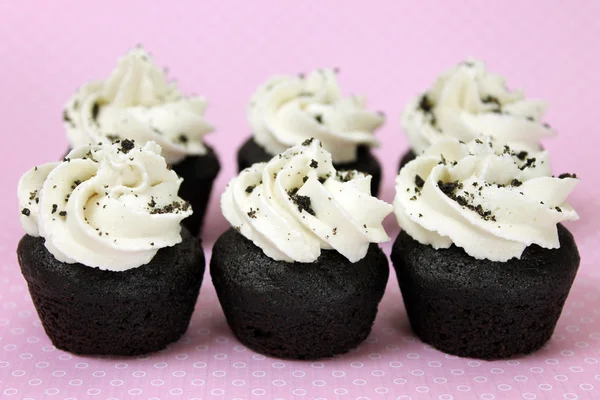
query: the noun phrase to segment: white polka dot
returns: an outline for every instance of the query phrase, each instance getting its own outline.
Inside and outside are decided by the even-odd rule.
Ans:
[[[460,385],[455,388],[459,391],[465,392],[466,391],[470,391],[471,389],[471,387],[466,385]]]
[[[366,384],[366,381],[363,379],[355,379],[353,382],[354,386],[355,385],[361,386]]]
[[[298,370],[292,372],[292,376],[299,378],[304,377],[306,375],[305,372]]]
[[[489,393],[484,393],[479,397],[483,400],[494,400],[495,398],[495,396],[493,394]]]
[[[313,385],[319,387],[325,386],[326,384],[326,382],[322,380],[316,380],[312,382]]]
[[[504,373],[504,370],[500,368],[492,368],[490,371],[491,373],[496,374],[500,374]]]
[[[65,361],[68,360],[72,359],[72,356],[68,354],[62,354],[58,356],[59,360]]]
[[[386,348],[389,352],[390,351],[394,352],[399,350],[399,347],[396,345],[387,345]]]
[[[384,387],[377,387],[375,390],[376,393],[381,394],[385,394],[389,392],[389,389]]]
[[[406,395],[402,395],[397,397],[397,400],[412,400],[412,398],[410,396]]]
[[[194,386],[203,386],[205,383],[205,381],[201,379],[195,379],[191,381],[191,384]]]
[[[226,372],[222,370],[217,370],[213,372],[212,375],[216,377],[222,377],[226,376]]]
[[[530,367],[530,372],[535,373],[542,373],[544,371],[543,368],[537,367],[532,367],[531,369]]]
[[[243,346],[239,345],[234,346],[234,351],[239,352],[243,352],[248,350]]]
[[[584,361],[589,364],[597,364],[598,362],[599,361],[595,358],[586,358]]]
[[[259,396],[261,396],[265,394],[267,392],[263,389],[259,388],[252,390],[252,394]]]
[[[507,391],[512,389],[512,386],[511,386],[507,384],[500,384],[499,386],[498,384],[498,389],[503,391]]]
[[[52,373],[52,375],[55,377],[62,377],[66,375],[66,372],[62,370],[57,370]]]
[[[407,336],[406,337],[402,337],[402,340],[405,342],[409,343],[413,343],[417,340],[413,337]]]
[[[287,383],[283,380],[280,379],[272,381],[272,385],[273,385],[277,387],[285,386],[286,384]]]
[[[195,350],[201,352],[206,352],[208,349],[208,345],[199,345],[195,347]]]
[[[188,354],[184,353],[180,354],[178,354],[174,357],[178,360],[185,360],[189,358]]]
[[[574,355],[574,352],[570,350],[564,350],[559,353],[563,356],[569,357]]]
[[[578,326],[572,325],[568,325],[566,328],[567,331],[572,332],[578,332],[580,330]]]
[[[535,394],[531,393],[523,393],[522,395],[523,399],[528,400],[532,400],[536,399],[537,396]]]
[[[430,391],[429,387],[425,386],[417,386],[416,389],[417,392],[422,393],[426,393]]]
[[[583,390],[590,391],[588,390],[593,390],[594,388],[594,386],[590,384],[587,384],[583,383],[585,384],[580,384],[579,387]]]
[[[373,370],[371,373],[372,375],[376,377],[380,377],[385,375],[385,372],[381,370]]]
[[[83,382],[81,379],[74,379],[69,381],[69,385],[74,386],[79,386],[84,383]]]
[[[520,365],[520,362],[516,360],[510,360],[506,361],[507,366],[508,365],[515,366]]]
[[[161,386],[165,384],[164,380],[160,379],[155,379],[150,382],[152,386]]]
[[[565,393],[563,397],[567,400],[578,400],[579,398],[579,396],[573,393]]]
[[[360,362],[353,362],[349,365],[353,368],[362,368],[364,364]]]
[[[212,389],[211,392],[212,395],[222,395],[226,392],[222,389]]]
[[[460,369],[453,369],[450,371],[452,375],[458,375],[456,376],[462,375],[464,374],[464,370]]]
[[[158,362],[160,363],[155,363],[154,366],[155,368],[160,369],[166,368],[169,365],[165,362]]]
[[[393,361],[389,363],[389,366],[393,368],[398,368],[402,366],[403,364],[401,362],[397,361]]]
[[[172,395],[176,395],[175,396],[183,394],[185,392],[180,388],[173,388],[168,392]]]
[[[393,383],[398,384],[402,384],[402,385],[407,383],[407,380],[403,378],[397,378],[393,380]]]
[[[186,376],[186,372],[182,370],[179,370],[175,371],[171,374],[175,377],[182,377]]]
[[[307,392],[306,390],[302,389],[296,389],[291,393],[295,394],[293,395],[302,396],[306,394]]]
[[[255,360],[261,361],[265,359],[266,357],[262,355],[258,354],[255,354],[251,357]]]
[[[441,367],[442,365],[442,363],[438,361],[431,361],[427,364],[431,367]]]
[[[476,361],[470,361],[466,364],[470,367],[478,367],[482,364],[480,362]]]
[[[538,388],[542,390],[552,390],[552,385],[548,384],[541,384],[537,386],[539,387]]]
[[[48,367],[49,365],[49,363],[47,362],[39,362],[35,364],[36,368],[38,368],[43,369]]]
[[[238,387],[243,386],[247,383],[245,381],[240,379],[237,379],[232,381],[232,385]]]
[[[282,362],[276,362],[272,364],[272,367],[276,369],[281,369],[286,367],[286,364]]]
[[[412,359],[419,359],[420,357],[420,355],[416,353],[408,353],[406,356],[407,358]]]
[[[14,395],[18,393],[18,390],[15,388],[7,388],[9,389],[5,389],[3,392],[4,395],[10,396]]]
[[[373,360],[380,359],[382,357],[381,354],[377,353],[371,353],[368,355],[368,359],[369,358]]]
[[[487,382],[487,378],[483,376],[477,376],[473,378],[475,382],[482,383]]]
[[[206,368],[207,364],[204,362],[196,362],[192,365],[196,368]]]
[[[516,381],[523,382],[528,380],[528,377],[523,375],[516,375],[514,378]]]
[[[0,368],[5,368],[9,366],[10,364],[9,362],[5,361],[0,361]]]
[[[560,362],[556,359],[546,359],[545,362],[546,364],[555,365],[559,363]]]
[[[343,395],[348,393],[348,391],[346,389],[342,388],[336,388],[334,391],[335,394],[339,395]]]
[[[446,354],[444,355],[446,359],[458,359],[458,356],[449,354]]]
[[[573,366],[569,368],[571,370],[569,371],[576,372],[583,372],[583,368],[582,368],[578,366]]]
[[[442,384],[447,383],[447,379],[443,377],[437,377],[433,379],[433,382],[438,384]]]
[[[311,365],[312,368],[323,368],[324,366],[324,364],[320,362],[313,362]]]
[[[45,394],[48,395],[55,395],[61,392],[60,391],[58,388],[49,388],[45,390]]]
[[[263,377],[267,374],[263,371],[259,370],[255,371],[251,374],[255,377]]]
[[[455,398],[451,395],[447,394],[443,394],[438,397],[439,400],[452,400]]]
[[[42,351],[47,352],[52,352],[56,350],[57,349],[53,346],[44,346],[43,348],[42,346]]]
[[[12,372],[12,376],[19,377],[23,376],[27,373],[23,370],[15,370]],[[55,373],[52,374],[55,376],[57,376],[53,374]]]
[[[229,357],[225,354],[223,353],[219,353],[214,355],[214,358],[218,360],[224,360],[228,358]]]
[[[412,375],[417,376],[423,376],[425,374],[423,370],[415,369],[417,370],[412,370],[411,373]]]
[[[32,379],[28,381],[28,384],[31,386],[37,386],[41,384],[42,382],[42,380],[38,379]]]
[[[106,376],[106,372],[102,371],[96,371],[92,374],[94,377],[98,377],[98,378]]]

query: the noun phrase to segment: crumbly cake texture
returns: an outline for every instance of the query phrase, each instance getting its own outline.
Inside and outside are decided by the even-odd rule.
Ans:
[[[183,179],[179,191],[179,196],[191,204],[193,212],[191,216],[181,222],[189,231],[195,235],[200,235],[213,186],[213,183],[220,170],[220,164],[217,156],[214,150],[209,146],[205,144],[207,151],[206,155],[196,156],[188,156],[182,161],[172,166],[173,170]]]
[[[19,242],[17,253],[22,273],[27,282],[32,299],[46,333],[57,348],[77,354],[131,356],[158,351],[180,338],[186,331],[197,300],[205,269],[205,260],[200,241],[185,229],[182,229],[182,242],[175,246],[160,249],[149,264],[121,272],[108,271],[79,264],[69,264],[57,261],[45,247],[43,238],[26,235]]]
[[[379,192],[382,175],[381,165],[372,153],[368,146],[360,146],[358,149],[357,160],[353,162],[340,164],[334,162],[334,166],[338,171],[351,170],[356,170],[371,175],[371,194],[376,197]],[[253,137],[250,137],[242,146],[239,150],[237,156],[238,168],[238,172],[255,164],[261,162],[267,162],[274,157],[265,151],[264,148],[257,144]]]
[[[565,227],[559,224],[558,229],[560,249],[545,249],[535,245],[528,246],[520,259],[514,258],[506,262],[497,262],[474,259],[454,245],[447,249],[437,249],[420,243],[401,231],[393,246],[391,257],[396,273],[411,326],[420,339],[444,352],[460,356],[484,359],[499,359],[530,353],[542,347],[551,337],[578,269],[580,258],[573,236]]]
[[[235,230],[231,228],[221,236],[214,245],[210,267],[212,280],[229,325],[236,337],[245,345],[260,353],[286,359],[318,359],[344,353],[359,345],[370,333],[389,275],[388,259],[376,244],[371,244],[367,256],[355,263],[351,263],[336,251],[324,250],[318,260],[312,263],[290,263],[272,260],[259,248]]]

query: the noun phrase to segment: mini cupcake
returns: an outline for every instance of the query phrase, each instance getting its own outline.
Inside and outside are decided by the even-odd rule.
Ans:
[[[430,146],[449,137],[468,142],[478,137],[482,132],[496,138],[500,142],[531,151],[541,150],[540,139],[556,134],[548,125],[541,121],[547,107],[546,102],[534,99],[526,99],[522,90],[511,91],[506,88],[504,79],[498,75],[488,73],[482,61],[468,59],[439,76],[432,87],[426,92],[412,100],[405,108],[402,115],[402,126],[408,138],[410,149],[402,158],[400,168],[420,154]]]
[[[203,277],[205,262],[200,242],[179,223],[193,213],[189,205],[176,195],[182,179],[168,168],[159,146],[154,141],[136,148],[131,140],[123,140],[118,144],[87,145],[73,149],[62,162],[37,166],[24,174],[19,183],[18,194],[22,225],[27,234],[20,241],[17,251],[20,266],[44,329],[56,347],[76,354],[133,355],[157,351],[181,337],[187,328],[195,305]]]
[[[213,149],[204,143],[203,137],[214,129],[204,118],[206,103],[204,98],[197,96],[183,96],[174,82],[167,81],[166,71],[158,68],[149,54],[138,46],[120,59],[112,73],[107,79],[88,83],[82,86],[68,102],[63,113],[63,117],[71,148],[98,142],[104,138],[117,142],[126,138],[135,141],[138,146],[152,140],[161,146],[163,156],[183,180],[178,194],[192,205],[194,214],[182,222],[192,234],[199,234],[214,181],[221,167]]]
[[[356,171],[336,172],[330,155],[317,140],[308,139],[303,144],[290,148],[267,163],[258,163],[243,171],[230,182],[221,200],[222,213],[234,228],[224,233],[215,244],[211,261],[211,276],[230,328],[241,342],[258,352],[278,357],[296,359],[316,359],[346,352],[360,344],[370,333],[389,275],[388,260],[377,244],[389,240],[381,222],[392,210],[391,205],[370,196],[371,177]]]
[[[365,110],[365,98],[356,96],[342,97],[334,70],[318,69],[307,76],[274,76],[260,87],[254,95],[248,108],[248,119],[253,135],[238,151],[238,166],[240,171],[258,162],[267,162],[274,156],[313,137],[321,141],[324,148],[331,153],[335,168],[339,170],[357,170],[372,176],[372,193],[377,196],[381,179],[381,168],[379,162],[371,153],[370,148],[379,144],[373,133],[384,121],[384,114]]]
[[[578,219],[578,215],[565,199],[578,183],[575,175],[566,174],[552,178],[547,152],[530,152],[496,145],[491,137],[483,137],[466,144],[450,138],[436,143],[401,170],[396,182],[395,214],[402,230],[393,246],[391,258],[396,271],[410,323],[416,334],[425,342],[447,353],[468,357],[495,359],[530,353],[543,346],[552,334],[578,269],[580,258],[572,234],[559,222]]]

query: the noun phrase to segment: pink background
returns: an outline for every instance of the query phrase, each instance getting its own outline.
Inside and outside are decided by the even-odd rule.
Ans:
[[[292,2],[223,1],[213,5],[172,1],[169,7],[157,7],[145,2],[104,1],[98,2],[0,2],[0,104],[4,142],[1,148],[2,175],[0,269],[0,398],[83,398],[324,399],[585,399],[600,398],[600,274],[598,270],[599,176],[597,165],[599,138],[598,102],[599,74],[600,3],[592,1],[568,2],[474,1],[419,2],[329,2],[316,0]],[[395,277],[391,279],[371,336],[359,349],[339,358],[315,363],[268,359],[244,348],[230,335],[208,277],[205,281],[191,327],[183,339],[164,351],[141,359],[80,358],[54,349],[42,330],[16,262],[15,247],[21,234],[14,188],[21,173],[35,164],[57,159],[67,147],[61,120],[62,106],[77,86],[90,79],[105,77],[121,54],[140,41],[179,82],[184,91],[203,94],[211,101],[207,116],[218,128],[207,140],[217,148],[224,167],[218,179],[204,235],[207,254],[216,237],[227,227],[218,207],[218,196],[235,171],[235,151],[249,133],[244,108],[255,87],[273,73],[296,73],[323,66],[341,68],[340,80],[345,93],[367,94],[372,109],[385,111],[389,120],[379,134],[383,144],[377,153],[385,168],[383,198],[391,202],[397,158],[406,150],[406,141],[399,127],[399,111],[408,99],[428,86],[439,72],[470,55],[486,60],[490,69],[506,76],[511,87],[523,87],[529,96],[547,99],[552,105],[546,119],[561,135],[543,143],[551,153],[555,172],[576,172],[583,179],[570,200],[583,219],[568,225],[576,237],[582,257],[581,269],[554,335],[546,348],[531,356],[506,361],[484,362],[447,356],[418,341],[408,327]],[[392,217],[387,225],[392,238],[398,232]]]

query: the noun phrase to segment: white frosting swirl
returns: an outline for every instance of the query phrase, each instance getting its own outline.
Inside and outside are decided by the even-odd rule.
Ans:
[[[404,109],[401,120],[412,150],[417,154],[421,154],[427,147],[447,137],[452,137],[465,141],[470,141],[482,134],[493,136],[502,142],[533,151],[540,150],[540,138],[556,134],[547,124],[542,123],[541,119],[547,108],[546,102],[534,99],[526,99],[522,90],[511,91],[506,88],[504,79],[498,75],[488,73],[483,62],[471,58],[439,76],[430,90],[414,99]]]
[[[289,147],[297,145],[310,138],[317,138],[331,154],[335,163],[344,163],[356,161],[358,147],[362,145],[371,146],[379,145],[373,133],[384,121],[383,114],[370,112],[365,109],[366,99],[358,96],[342,97],[335,72],[328,69],[317,69],[307,77],[299,76],[276,76],[270,79],[255,92],[248,109],[248,120],[256,141],[260,145],[269,153],[273,155],[283,152]]]
[[[448,248],[453,244],[464,249],[466,253],[475,258],[496,261],[505,261],[515,257],[519,258],[527,246],[534,244],[551,249],[560,247],[556,225],[562,221],[579,219],[577,213],[565,200],[579,181],[569,176],[552,177],[547,151],[529,153],[495,145],[491,137],[483,137],[467,144],[448,138],[433,145],[401,170],[396,181],[396,194],[394,209],[401,228],[420,243],[431,245],[435,248]]]
[[[370,195],[370,176],[355,171],[335,172],[330,154],[322,148],[319,141],[309,139],[304,144],[293,147],[266,163],[258,163],[244,170],[230,182],[221,199],[221,205],[224,216],[230,223],[272,259],[290,262],[313,262],[318,259],[322,249],[334,249],[352,262],[357,262],[365,256],[371,243],[385,242],[389,240],[381,221],[392,212],[392,206]]]
[[[180,221],[192,214],[191,207],[176,195],[182,180],[173,171],[169,170],[158,145],[151,141],[140,147],[133,147],[133,142],[126,141],[116,144],[103,144],[74,148],[62,162],[45,164],[31,169],[22,176],[18,186],[18,195],[22,224],[27,234],[44,237],[46,247],[59,262],[78,263],[106,270],[122,271],[149,263],[160,248],[173,246],[181,242]]]
[[[128,138],[140,144],[153,140],[162,147],[163,155],[169,164],[175,164],[189,155],[205,155],[207,151],[202,138],[214,129],[204,118],[206,103],[204,98],[197,96],[184,97],[179,91],[174,83],[167,81],[166,72],[155,65],[150,55],[141,48],[137,47],[121,58],[113,72],[106,80],[87,83],[80,88],[67,104],[63,116],[70,144],[73,148],[91,143],[96,143],[104,137],[112,140]]]

